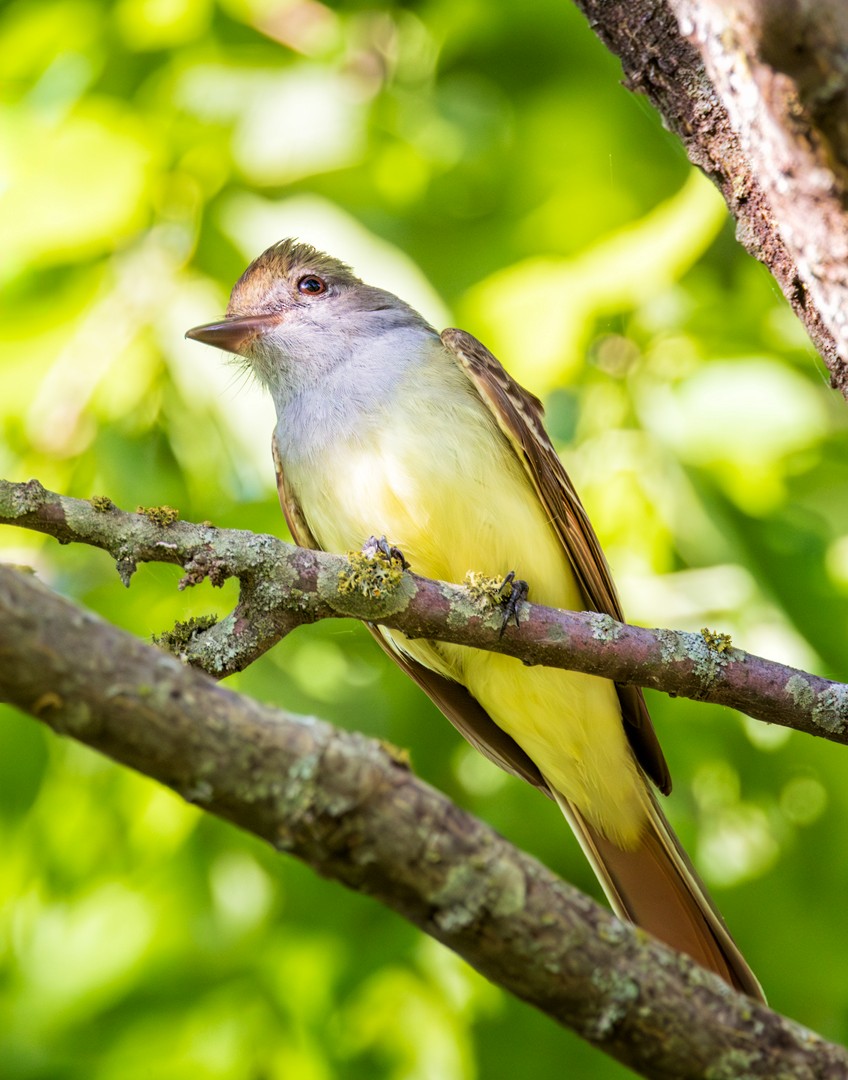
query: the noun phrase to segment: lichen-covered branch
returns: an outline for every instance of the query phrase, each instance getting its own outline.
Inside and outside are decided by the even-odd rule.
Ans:
[[[848,128],[848,8],[841,0],[576,0],[605,44],[620,57],[629,87],[646,94],[684,144],[691,160],[719,186],[736,221],[739,240],[770,270],[828,366],[834,386],[848,398]]]
[[[532,664],[565,667],[690,698],[724,704],[756,718],[848,744],[848,686],[734,649],[720,634],[651,630],[621,623],[598,613],[560,611],[529,603],[521,607],[521,625],[501,631],[501,611],[474,599],[465,588],[404,573],[394,588],[381,583],[379,598],[345,586],[357,573],[347,558],[294,547],[270,536],[177,521],[161,522],[161,512],[124,513],[105,500],[78,500],[48,492],[34,480],[22,485],[0,480],[0,524],[15,524],[51,535],[65,542],[78,541],[110,552],[126,584],[138,562],[155,561],[179,564],[186,571],[180,587],[192,586],[207,577],[216,585],[233,576],[240,581],[240,599],[234,611],[214,626],[186,636],[178,651],[183,658],[219,678],[244,668],[296,626],[326,618],[349,616],[381,623],[418,638],[432,638],[502,652]]]
[[[60,598],[27,574],[0,565],[0,697],[51,726],[170,786],[185,798],[307,862],[320,873],[379,900],[452,949],[495,982],[645,1076],[657,1078],[731,1077],[825,1080],[847,1075],[848,1054],[811,1032],[730,990],[720,979],[615,918],[411,774],[380,744],[313,719],[289,715],[228,691],[205,675]]]

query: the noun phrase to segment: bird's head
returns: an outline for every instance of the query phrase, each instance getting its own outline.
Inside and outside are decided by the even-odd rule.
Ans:
[[[287,239],[272,246],[255,259],[234,285],[224,320],[190,329],[185,336],[236,354],[247,361],[247,366],[273,393],[285,384],[300,383],[319,377],[323,371],[343,361],[365,342],[399,326],[428,327],[425,321],[406,304],[390,293],[364,284],[345,264],[308,245]]]

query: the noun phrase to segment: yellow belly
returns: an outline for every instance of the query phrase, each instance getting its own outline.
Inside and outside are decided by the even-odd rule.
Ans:
[[[399,423],[385,423],[372,438],[335,446],[320,465],[290,477],[312,532],[324,549],[338,552],[359,548],[370,535],[384,535],[402,550],[415,573],[460,583],[469,569],[497,577],[511,570],[528,581],[533,602],[579,610],[583,605],[570,565],[520,462],[478,398],[448,416],[428,410],[426,420],[399,414]],[[512,658],[462,646],[408,639],[394,632],[388,632],[400,649],[429,668],[465,685],[497,724],[525,750],[548,781],[608,837],[625,848],[636,844],[644,820],[645,788],[624,734],[618,698],[612,682],[584,674],[540,667],[529,668]]]

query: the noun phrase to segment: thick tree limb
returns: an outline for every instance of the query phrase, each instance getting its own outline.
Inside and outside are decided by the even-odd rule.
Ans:
[[[22,485],[0,481],[0,523],[15,524],[54,536],[63,542],[82,542],[109,551],[127,585],[138,561],[174,563],[185,568],[184,587],[208,578],[215,584],[237,576],[241,591],[237,608],[217,625],[186,640],[181,656],[219,678],[244,668],[296,626],[324,618],[351,616],[384,624],[416,637],[434,638],[502,652],[530,663],[564,667],[695,699],[723,704],[762,720],[848,744],[848,686],[746,653],[707,635],[634,627],[596,613],[559,611],[538,605],[523,604],[520,628],[511,627],[500,637],[501,613],[476,603],[464,588],[405,574],[401,586],[376,600],[340,591],[339,574],[350,567],[345,558],[293,547],[273,537],[180,522],[159,526],[144,514],[126,514],[107,502],[98,505],[48,492],[34,480]]]
[[[53,727],[170,786],[184,797],[304,860],[322,874],[376,898],[461,955],[486,976],[648,1078],[731,1077],[835,1080],[848,1072],[848,1052],[731,990],[723,981],[635,929],[620,922],[414,776],[380,744],[313,719],[291,716],[231,693],[204,675],[60,598],[27,574],[0,566],[0,697]]]
[[[848,97],[848,10],[841,0],[627,0],[575,0],[598,35],[621,60],[629,87],[646,94],[682,141],[690,157],[720,188],[738,224],[737,235],[745,247],[769,268],[830,370],[832,383],[848,398]]]

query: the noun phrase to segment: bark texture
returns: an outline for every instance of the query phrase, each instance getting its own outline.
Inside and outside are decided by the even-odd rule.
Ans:
[[[737,223],[737,236],[746,248],[768,267],[829,368],[832,384],[848,397],[848,87],[848,6],[841,0],[637,0],[575,0],[601,39],[621,60],[628,86],[651,99],[669,128],[680,137],[691,160],[718,185]]]
[[[374,581],[343,557],[297,548],[270,536],[176,521],[162,524],[163,507],[129,515],[107,500],[78,500],[47,491],[35,480],[21,485],[0,480],[0,524],[15,524],[54,536],[63,543],[80,542],[109,551],[126,585],[139,562],[154,561],[181,565],[186,571],[179,587],[189,587],[207,578],[218,586],[231,576],[240,579],[240,599],[233,613],[211,627],[174,635],[174,649],[182,658],[219,678],[244,668],[294,628],[320,619],[349,616],[390,626],[409,635],[466,644],[518,657],[527,663],[568,668],[677,695],[734,707],[752,717],[848,744],[848,686],[734,649],[728,636],[704,629],[700,634],[632,626],[593,612],[567,612],[526,603],[520,609],[521,626],[503,629],[501,609],[474,599],[465,588],[405,573],[392,589],[379,585],[380,596],[374,596]]]
[[[188,800],[248,830],[312,865],[319,873],[376,898],[455,951],[492,980],[648,1078],[828,1080],[848,1076],[848,1054],[808,1030],[733,991],[718,978],[612,916],[414,776],[383,745],[310,718],[291,716],[231,693],[206,676],[61,599],[26,573],[0,566],[0,697],[53,727],[170,786]]]

